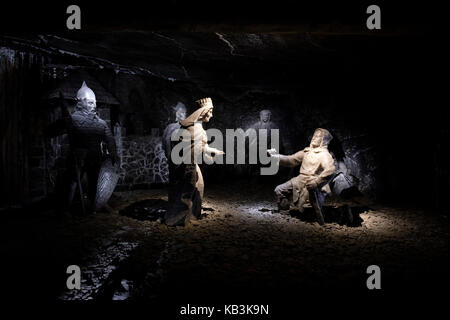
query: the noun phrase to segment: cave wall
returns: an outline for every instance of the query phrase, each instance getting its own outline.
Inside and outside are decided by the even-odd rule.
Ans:
[[[49,62],[47,58],[41,55],[23,51],[19,51],[4,47],[0,47],[0,135],[1,142],[0,173],[0,205],[26,203],[34,199],[44,196],[46,192],[45,173],[45,147],[41,137],[44,124],[44,113],[41,108],[40,101],[40,95],[45,85],[45,80],[41,75],[40,70],[43,65]]]

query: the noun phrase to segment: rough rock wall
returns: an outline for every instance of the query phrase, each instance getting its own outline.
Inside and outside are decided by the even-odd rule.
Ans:
[[[29,202],[30,200],[44,196],[46,192],[45,185],[45,155],[44,144],[39,137],[42,130],[42,113],[40,112],[39,97],[43,81],[40,72],[41,66],[48,61],[40,55],[8,48],[0,47],[0,155],[0,192],[1,196],[0,205],[12,205]]]
[[[118,185],[121,187],[133,188],[142,187],[147,187],[156,183],[168,183],[168,166],[166,157],[165,157],[160,136],[130,136],[122,138],[122,145],[119,151],[121,158],[121,170]]]

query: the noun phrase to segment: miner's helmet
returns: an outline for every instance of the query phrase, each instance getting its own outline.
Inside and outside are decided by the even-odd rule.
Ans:
[[[94,93],[86,84],[84,80],[83,83],[80,89],[78,90],[77,95],[77,100],[80,101],[85,100],[83,99],[96,101],[96,98]]]

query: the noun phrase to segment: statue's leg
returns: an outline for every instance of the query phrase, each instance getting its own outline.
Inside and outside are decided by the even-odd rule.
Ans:
[[[197,177],[195,187],[193,191],[192,198],[191,197],[192,207],[190,213],[187,218],[189,220],[193,218],[196,219],[200,218],[201,214],[202,205],[202,201],[204,192],[204,183],[202,173],[198,165],[196,163],[195,168],[196,172],[195,172]]]
[[[280,210],[288,210],[290,206],[289,196],[292,192],[293,186],[291,180],[277,186],[274,191],[277,201],[279,211]]]
[[[304,207],[306,203],[310,200],[309,193],[305,186],[302,183],[297,204],[298,210],[303,213],[305,209]]]
[[[201,199],[203,199],[204,191],[204,182],[203,178],[202,173],[198,165],[196,163],[196,168],[197,178],[196,187],[200,195]]]
[[[169,202],[167,211],[164,218],[164,223],[171,226],[184,225],[186,219],[189,219],[191,215],[194,215],[201,211],[201,198],[199,192],[196,187],[198,180],[195,165],[190,164],[188,165],[183,164],[176,167],[176,172],[174,173],[173,178],[170,182],[173,189],[171,202]]]

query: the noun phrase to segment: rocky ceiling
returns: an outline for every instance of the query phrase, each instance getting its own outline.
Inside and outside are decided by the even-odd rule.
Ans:
[[[367,6],[372,2],[345,2],[325,3],[317,1],[289,0],[268,1],[238,0],[216,1],[197,0],[133,1],[122,2],[79,2],[82,13],[82,31],[70,31],[66,29],[66,7],[73,2],[64,1],[48,4],[41,2],[24,5],[18,2],[3,3],[0,13],[0,46],[39,53],[51,57],[51,62],[67,68],[100,68],[135,74],[145,74],[172,81],[190,81],[199,84],[207,83],[225,86],[301,86],[310,83],[314,86],[340,83],[342,76],[348,76],[350,71],[362,69],[379,61],[394,61],[424,48],[423,42],[433,30],[434,8],[413,6],[406,2],[382,3],[382,30],[369,31],[365,26]]]
[[[67,68],[99,68],[134,74],[145,74],[172,81],[189,81],[227,86],[287,86],[309,83],[318,84],[335,83],[349,71],[381,61],[396,60],[411,50],[417,50],[417,40],[422,41],[423,37],[419,35],[392,34],[382,35],[294,32],[248,33],[149,31],[125,31],[48,34],[5,35],[0,38],[0,45],[25,51],[40,53],[53,58],[51,62]]]

